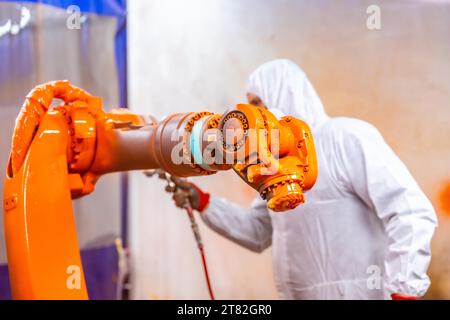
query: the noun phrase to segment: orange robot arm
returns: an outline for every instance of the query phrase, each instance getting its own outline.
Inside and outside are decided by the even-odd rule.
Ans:
[[[180,177],[212,174],[220,170],[234,169],[241,178],[260,193],[273,211],[286,211],[304,202],[303,193],[314,185],[317,175],[317,165],[311,132],[305,123],[292,117],[284,117],[279,121],[267,110],[249,105],[238,105],[222,115],[205,112],[172,114],[159,123],[146,122],[143,117],[122,111],[107,113],[102,110],[101,99],[93,96],[65,81],[55,81],[37,87],[28,95],[17,119],[5,181],[4,195],[5,229],[9,270],[13,297],[17,299],[88,299],[79,251],[71,200],[94,192],[95,183],[101,175],[112,172],[132,170],[161,169]],[[50,108],[54,99],[63,100],[61,105]]]

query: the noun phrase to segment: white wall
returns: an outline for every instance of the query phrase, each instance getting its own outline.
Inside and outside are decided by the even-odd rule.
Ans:
[[[449,106],[450,88],[450,5],[448,1],[369,1],[351,0],[343,1],[321,0],[314,1],[202,0],[131,0],[129,4],[129,55],[130,105],[133,111],[159,117],[173,112],[206,110],[221,112],[228,106],[244,101],[244,86],[247,75],[260,64],[274,58],[291,58],[303,67],[320,94],[330,115],[352,116],[369,121],[375,125],[405,162],[440,212],[441,227],[434,243],[436,255],[433,263],[434,297],[448,296],[450,281],[441,281],[450,273],[443,261],[449,258],[449,223],[437,201],[441,189],[450,179],[450,110]],[[134,298],[207,298],[200,262],[186,215],[172,204],[160,181],[146,179],[140,173],[133,173],[130,185],[131,238],[134,274]],[[219,298],[276,298],[271,269],[270,251],[260,255],[253,254],[212,233],[202,225],[213,284]],[[215,195],[223,196],[246,206],[256,194],[231,173],[222,173],[212,177],[193,180]],[[381,5],[382,30],[371,31],[366,28],[366,7],[371,4]]]

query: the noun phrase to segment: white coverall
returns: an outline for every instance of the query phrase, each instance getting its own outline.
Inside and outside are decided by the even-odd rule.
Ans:
[[[209,206],[201,215],[205,223],[215,231],[238,244],[258,253],[272,245],[273,267],[277,290],[281,299],[388,299],[392,293],[414,296],[424,295],[430,283],[427,273],[430,260],[430,244],[437,222],[433,207],[405,166],[386,143],[375,127],[363,121],[349,118],[331,118],[327,116],[319,97],[301,69],[290,60],[275,60],[262,65],[250,76],[247,91],[259,96],[267,107],[275,113],[289,115],[305,120],[312,128],[318,159],[319,176],[315,185],[305,196],[307,202],[288,212],[276,213],[267,209],[266,202],[257,197],[249,210],[223,199],[212,197]]]

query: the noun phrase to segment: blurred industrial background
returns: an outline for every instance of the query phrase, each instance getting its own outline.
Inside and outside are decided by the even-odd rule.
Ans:
[[[4,172],[15,117],[27,92],[35,85],[52,79],[66,79],[103,98],[105,107],[129,107],[134,113],[149,114],[159,119],[173,112],[207,110],[219,113],[239,102],[245,102],[245,83],[248,75],[260,64],[275,58],[290,58],[303,68],[320,95],[328,113],[333,116],[350,116],[368,121],[377,127],[411,172],[432,202],[438,212],[439,226],[433,241],[433,255],[430,273],[432,285],[425,298],[450,299],[450,0],[348,0],[344,1],[322,0],[310,1],[302,0],[212,0],[50,1],[1,1],[0,5],[0,171]],[[131,299],[207,299],[208,295],[195,242],[185,213],[175,207],[162,181],[134,172],[127,175],[113,174],[100,182],[94,195],[74,202],[90,297],[101,299],[120,296],[116,286],[125,271],[118,267],[118,239],[122,239],[130,258]],[[213,286],[218,299],[276,299],[270,249],[262,254],[252,253],[215,234],[200,222]],[[231,172],[223,172],[211,177],[191,179],[206,190],[246,206],[258,195]],[[0,230],[0,298],[9,298],[4,239]],[[67,28],[68,7],[75,3],[79,6],[83,21],[79,29]],[[370,29],[367,24],[371,4],[380,8],[380,28]],[[30,20],[18,30],[11,28],[11,24],[17,24],[29,14]]]

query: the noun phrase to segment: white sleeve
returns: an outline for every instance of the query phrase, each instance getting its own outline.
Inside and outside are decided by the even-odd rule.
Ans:
[[[388,245],[384,265],[385,269],[384,282],[385,288],[389,294],[395,293],[414,296],[423,296],[430,285],[430,281],[427,272],[431,257],[430,244],[437,222],[436,214],[431,204],[403,163],[386,143],[379,132],[369,124],[363,123],[358,129],[356,134],[343,135],[341,140],[340,155],[351,188],[369,207],[373,209],[382,221],[388,237]]]
[[[261,199],[255,199],[252,204],[250,209],[245,209],[231,202],[218,198],[212,196],[208,207],[200,214],[206,225],[221,235],[238,244],[246,248],[255,252],[261,252],[270,246],[272,242],[272,225],[266,202]]]

